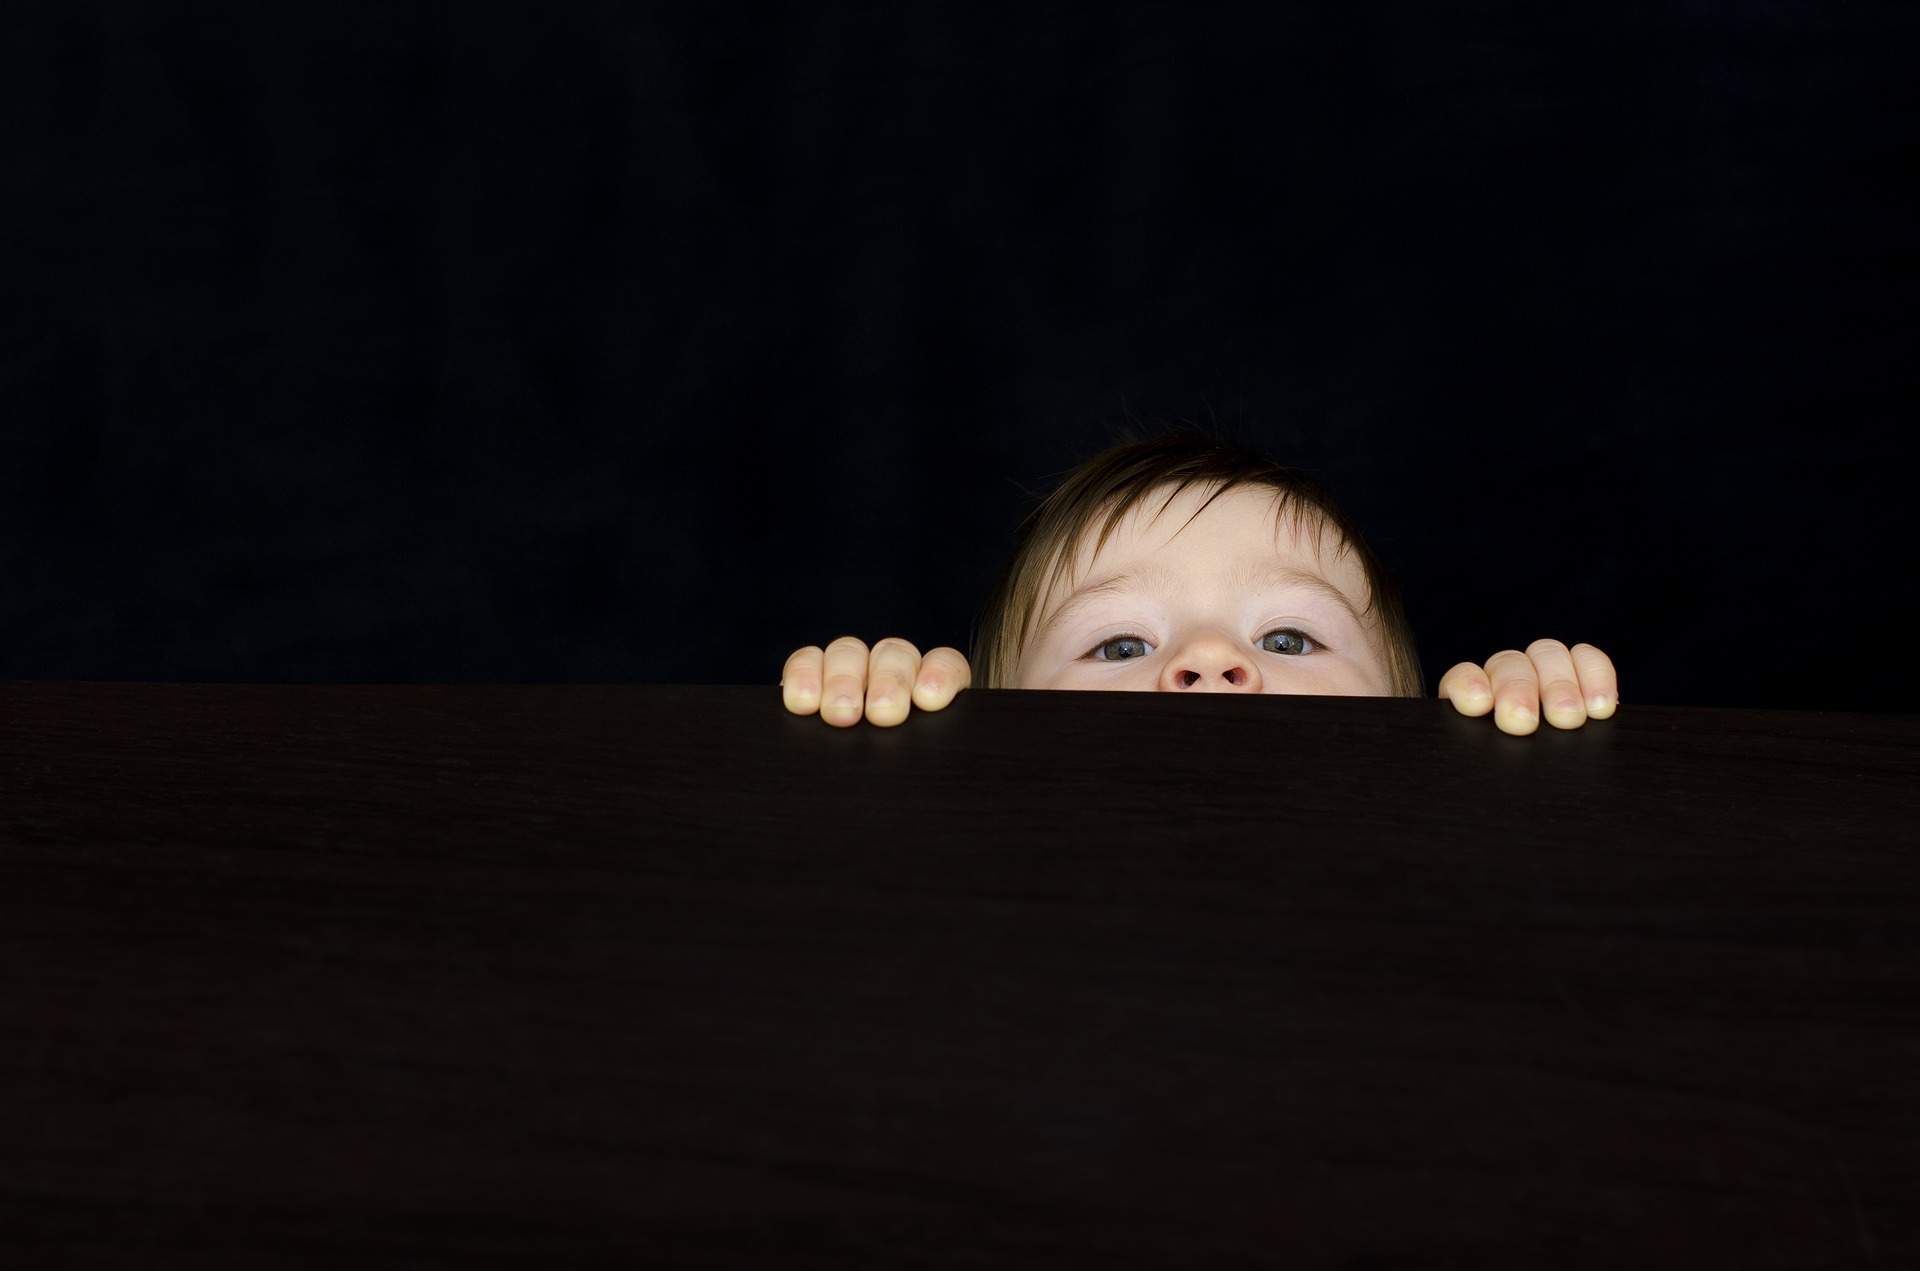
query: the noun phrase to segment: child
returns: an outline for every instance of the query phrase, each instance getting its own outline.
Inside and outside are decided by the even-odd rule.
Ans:
[[[1414,637],[1394,583],[1348,516],[1310,478],[1229,443],[1192,430],[1116,445],[1081,464],[1028,516],[985,606],[973,651],[986,688],[1423,696]],[[938,711],[973,682],[969,659],[949,646],[922,654],[903,638],[885,638],[870,648],[851,636],[793,652],[780,679],[786,708],[846,728],[864,717],[881,727],[900,724],[913,706]],[[1540,715],[1563,730],[1612,715],[1617,705],[1616,669],[1600,649],[1545,639],[1448,670],[1436,692],[1469,717],[1493,712],[1499,729],[1518,736],[1535,732]]]

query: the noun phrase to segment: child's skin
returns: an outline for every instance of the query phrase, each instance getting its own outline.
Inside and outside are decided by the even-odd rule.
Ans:
[[[1160,510],[1163,495],[1143,500],[1123,519],[1095,558],[1082,541],[1064,587],[1042,599],[1040,622],[1018,665],[1015,688],[1387,696],[1391,682],[1376,623],[1358,619],[1366,598],[1365,574],[1329,532],[1324,556],[1290,516],[1274,529],[1271,490],[1241,486],[1218,496],[1195,518],[1214,488],[1195,485]],[[871,647],[851,636],[793,652],[781,677],[785,707],[796,715],[818,712],[829,724],[847,728],[864,718],[881,727],[901,724],[912,709],[940,710],[971,683],[971,667],[961,651],[943,646],[923,655],[903,638],[884,638]],[[1443,675],[1436,694],[1470,717],[1494,712],[1497,727],[1513,736],[1534,733],[1541,717],[1562,730],[1611,716],[1617,705],[1617,677],[1608,655],[1590,645],[1545,639],[1494,654],[1483,667],[1463,661]],[[1123,572],[1137,581],[1110,585]]]

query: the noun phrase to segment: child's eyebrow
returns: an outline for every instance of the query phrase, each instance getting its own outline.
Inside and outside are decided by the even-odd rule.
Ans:
[[[1083,586],[1070,595],[1044,622],[1034,638],[1036,645],[1088,604],[1101,597],[1127,594],[1145,587],[1157,587],[1164,590],[1175,590],[1180,579],[1165,566],[1150,563]],[[1336,605],[1351,618],[1356,627],[1364,629],[1364,623],[1350,598],[1318,574],[1280,561],[1257,562],[1229,579],[1236,586],[1305,591]]]

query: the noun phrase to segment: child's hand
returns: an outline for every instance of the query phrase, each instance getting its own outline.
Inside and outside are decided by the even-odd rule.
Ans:
[[[1530,644],[1524,653],[1511,649],[1494,654],[1483,667],[1464,661],[1454,666],[1441,678],[1436,696],[1451,700],[1462,715],[1481,716],[1493,709],[1498,729],[1515,736],[1534,733],[1543,707],[1548,722],[1561,729],[1579,728],[1588,718],[1605,719],[1613,714],[1617,705],[1617,676],[1611,660],[1599,648],[1583,643],[1569,648],[1557,640],[1543,639]]]
[[[957,693],[971,684],[971,668],[964,654],[950,647],[935,648],[923,657],[912,643],[897,637],[881,639],[870,649],[854,636],[839,637],[825,648],[810,645],[795,651],[786,661],[781,680],[785,708],[798,715],[819,712],[826,723],[845,728],[860,722],[864,699],[866,719],[879,726],[895,726],[905,720],[914,704],[927,711],[943,709]]]

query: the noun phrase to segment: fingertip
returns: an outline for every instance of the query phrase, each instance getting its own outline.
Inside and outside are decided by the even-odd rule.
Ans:
[[[1478,715],[1486,713],[1492,703],[1492,688],[1485,671],[1479,665],[1468,662],[1454,664],[1441,678],[1436,686],[1436,696],[1454,702],[1464,713]]]
[[[869,722],[879,727],[894,727],[905,721],[912,709],[910,705],[887,693],[871,698],[867,705],[866,717]]]
[[[1579,697],[1577,687],[1569,685],[1561,686],[1555,685],[1543,691],[1542,698],[1550,698],[1550,703],[1543,700],[1541,713],[1547,722],[1557,729],[1570,730],[1583,727],[1588,718],[1586,705]]]
[[[1514,736],[1527,736],[1538,730],[1539,717],[1537,712],[1515,707],[1496,712],[1496,723],[1501,731]]]
[[[1470,689],[1454,693],[1448,697],[1459,713],[1471,717],[1482,717],[1494,708],[1492,695],[1488,692]]]
[[[830,703],[822,704],[819,708],[819,713],[824,721],[836,727],[846,728],[858,724],[862,718],[861,704],[842,694]]]

